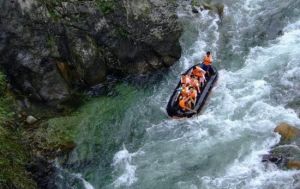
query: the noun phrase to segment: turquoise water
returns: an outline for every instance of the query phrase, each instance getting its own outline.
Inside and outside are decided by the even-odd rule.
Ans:
[[[59,160],[58,165],[61,174],[57,181],[61,188],[181,188],[279,188],[297,188],[300,184],[292,177],[300,171],[283,171],[273,167],[266,168],[261,162],[261,157],[275,144],[279,141],[279,136],[272,131],[279,122],[287,122],[299,126],[300,121],[295,111],[286,106],[300,97],[300,2],[296,0],[280,1],[245,0],[224,0],[225,12],[222,22],[217,15],[204,11],[199,14],[192,14],[188,3],[182,2],[178,10],[178,15],[184,27],[185,31],[181,39],[183,50],[182,58],[163,75],[151,77],[151,82],[137,85],[126,83],[117,86],[115,96],[95,98],[81,107],[72,123],[78,131],[76,137],[77,147],[68,158],[66,162]],[[165,108],[178,79],[178,75],[193,64],[200,61],[207,50],[212,51],[215,65],[219,70],[220,77],[202,114],[190,119],[175,120],[168,118]],[[283,35],[277,35],[278,31],[282,30]]]

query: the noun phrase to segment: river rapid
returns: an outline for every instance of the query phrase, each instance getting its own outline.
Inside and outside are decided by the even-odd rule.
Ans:
[[[266,167],[261,161],[262,156],[279,141],[280,137],[272,131],[281,121],[300,126],[299,114],[293,105],[300,102],[300,0],[224,0],[220,2],[225,5],[223,18],[206,10],[194,15],[188,1],[181,2],[177,12],[185,31],[181,39],[183,51],[181,59],[167,72],[158,74],[145,84],[137,84],[127,83],[118,85],[115,94],[110,97],[102,97],[91,100],[79,110],[80,121],[71,124],[79,126],[76,138],[77,148],[65,159],[56,161],[60,176],[55,180],[60,188],[83,188],[90,189],[106,188],[161,189],[176,188],[180,189],[249,188],[269,189],[300,188],[300,182],[296,176],[300,171],[282,171],[273,166]],[[219,79],[201,115],[188,119],[175,120],[168,117],[165,109],[169,98],[178,81],[180,73],[201,60],[207,49],[212,52],[215,65],[219,71]]]

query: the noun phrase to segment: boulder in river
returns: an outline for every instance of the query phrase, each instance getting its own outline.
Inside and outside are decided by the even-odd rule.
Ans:
[[[286,123],[281,123],[275,128],[274,132],[276,132],[280,134],[281,136],[281,142],[279,143],[285,143],[290,142],[295,139],[297,138],[295,137],[299,137],[300,131],[299,129],[293,126]]]
[[[275,131],[281,135],[281,139],[279,143],[270,150],[270,154],[263,156],[263,162],[270,162],[276,164],[279,168],[284,169],[300,169],[300,152],[299,148],[300,144],[299,129],[294,126],[291,125],[286,123],[281,123],[274,129],[274,133]]]

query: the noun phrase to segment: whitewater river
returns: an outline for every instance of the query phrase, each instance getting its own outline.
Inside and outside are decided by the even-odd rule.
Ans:
[[[272,131],[281,122],[286,122],[300,127],[300,120],[295,110],[288,107],[300,102],[300,0],[224,0],[225,8],[222,20],[215,14],[205,11],[195,14],[191,13],[191,8],[185,0],[178,9],[178,16],[184,27],[184,33],[181,39],[183,51],[181,59],[167,72],[149,78],[147,83],[137,84],[128,83],[117,85],[115,94],[110,97],[101,97],[91,100],[78,111],[79,121],[73,124],[78,126],[76,138],[77,147],[67,159],[58,160],[59,175],[56,180],[60,188],[94,188],[173,189],[183,189],[246,188],[271,189],[300,188],[300,183],[294,178],[300,171],[283,171],[271,166],[265,167],[261,161],[262,157],[281,138]],[[192,65],[200,61],[207,50],[213,52],[214,62],[219,71],[219,79],[202,114],[190,119],[175,120],[168,118],[165,109],[169,98],[179,79],[179,74]]]

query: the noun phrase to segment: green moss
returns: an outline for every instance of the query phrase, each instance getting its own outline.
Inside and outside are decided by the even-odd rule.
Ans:
[[[200,6],[200,4],[199,0],[192,0],[191,5],[194,6]]]
[[[40,126],[33,134],[33,140],[36,144],[35,148],[42,152],[46,153],[49,152],[62,151],[64,152],[72,150],[75,146],[74,142],[73,142],[75,134],[75,131],[74,126],[78,120],[76,119],[72,116],[68,117],[60,118],[55,118],[50,120],[46,123]]]
[[[12,115],[13,115],[12,110],[12,106],[11,108],[12,102],[12,97],[6,94],[6,87],[7,85],[5,76],[1,71],[0,74],[0,126],[2,125],[10,119],[11,119]]]
[[[121,123],[119,122],[122,120],[125,113],[130,104],[134,102],[136,96],[134,88],[127,85],[120,85],[116,87],[115,92],[117,95],[112,97],[104,96],[92,99],[79,108],[76,112],[69,116],[59,118],[55,118],[48,121],[49,127],[47,135],[49,139],[47,143],[53,145],[59,145],[59,143],[70,141],[77,141],[77,150],[79,157],[87,157],[91,154],[89,145],[92,145],[96,148],[94,152],[101,151],[108,151],[116,148],[120,145],[118,140],[113,140],[115,134],[119,132]],[[41,130],[40,134],[45,134],[45,130]],[[61,137],[57,136],[61,135]]]
[[[1,92],[0,97],[0,168],[0,188],[16,188],[29,189],[36,188],[36,185],[30,177],[26,171],[25,167],[29,160],[29,155],[21,142],[21,131],[14,129],[9,129],[8,126],[12,119],[13,114],[12,109],[13,100],[6,91],[6,80],[4,74],[0,71],[0,88]]]
[[[15,114],[11,111],[12,109],[11,104],[13,100],[11,97],[4,97],[0,98],[0,125],[2,125],[9,121],[12,117]]]
[[[28,174],[25,168],[26,164],[29,160],[29,155],[25,149],[24,149],[20,139],[21,137],[19,132],[11,131],[3,127],[0,127],[0,168],[1,166],[0,173],[0,188],[10,187],[26,189],[32,189],[36,188],[36,184],[30,179]]]
[[[121,26],[116,28],[116,32],[117,36],[121,37],[122,38],[128,38],[129,32],[122,27]]]
[[[115,9],[115,0],[96,0],[96,3],[98,8],[101,12],[105,14],[109,14],[109,13],[114,11]]]

